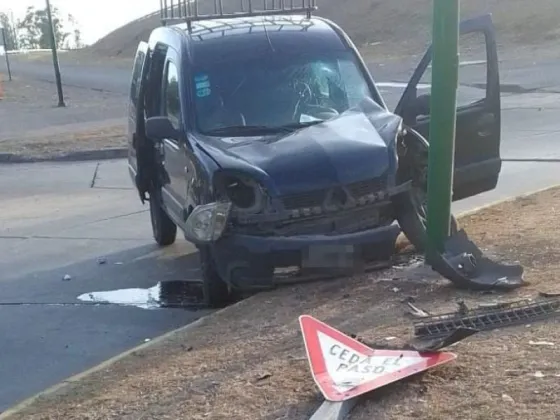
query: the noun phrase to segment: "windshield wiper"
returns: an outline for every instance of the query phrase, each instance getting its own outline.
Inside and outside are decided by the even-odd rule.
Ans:
[[[257,135],[262,134],[269,134],[291,132],[300,129],[319,124],[325,121],[322,120],[318,120],[314,121],[298,123],[293,123],[280,126],[259,126],[255,125],[237,126],[231,126],[223,127],[207,131],[203,134],[214,135],[249,135],[253,134]]]
[[[317,120],[313,121],[303,122],[297,123],[293,123],[281,126],[284,129],[291,130],[295,130],[304,128],[319,124],[324,122],[324,120]]]
[[[231,126],[223,127],[211,130],[205,132],[205,134],[212,135],[238,135],[265,134],[276,133],[280,132],[293,131],[289,128],[285,127],[263,126],[248,125],[246,126]]]

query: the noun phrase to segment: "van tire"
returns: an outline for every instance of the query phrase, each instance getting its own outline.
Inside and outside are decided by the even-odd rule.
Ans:
[[[153,236],[157,244],[162,247],[171,245],[175,242],[177,235],[177,226],[170,218],[165,211],[162,206],[161,190],[159,188],[151,190],[149,200],[151,221]]]
[[[425,253],[428,247],[427,222],[426,216],[427,214],[425,204],[420,203],[413,197],[414,191],[403,194],[395,200],[396,217],[400,227],[410,243],[414,246],[415,250],[420,253]],[[450,227],[450,237],[457,233],[459,229],[457,220],[451,214]]]

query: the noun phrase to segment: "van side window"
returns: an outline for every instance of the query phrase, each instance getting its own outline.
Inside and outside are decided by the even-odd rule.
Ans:
[[[164,95],[164,115],[168,117],[175,128],[180,128],[181,120],[181,109],[179,92],[178,75],[177,68],[173,62],[168,62],[166,74],[166,79]]]

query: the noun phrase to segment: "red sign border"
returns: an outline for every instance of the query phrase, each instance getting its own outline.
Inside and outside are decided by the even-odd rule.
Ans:
[[[423,352],[379,349],[375,350],[346,335],[309,315],[300,315],[299,320],[306,351],[313,379],[327,400],[334,402],[341,402],[358,396],[410,376],[451,361],[458,357],[453,353],[445,352]],[[370,356],[393,356],[397,355],[405,357],[422,357],[419,363],[393,373],[387,374],[353,388],[343,393],[335,389],[332,379],[327,372],[326,365],[321,348],[318,336],[319,331],[360,353]]]

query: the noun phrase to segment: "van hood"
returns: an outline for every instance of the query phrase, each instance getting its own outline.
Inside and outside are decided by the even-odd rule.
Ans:
[[[286,134],[279,134],[271,136],[222,138],[206,137],[200,139],[200,147],[224,170],[240,171],[255,178],[276,195],[287,195],[391,175],[395,173],[397,165],[396,148],[396,139],[401,130],[402,124],[401,118],[372,101],[364,101],[358,107],[353,108],[333,119]]]

